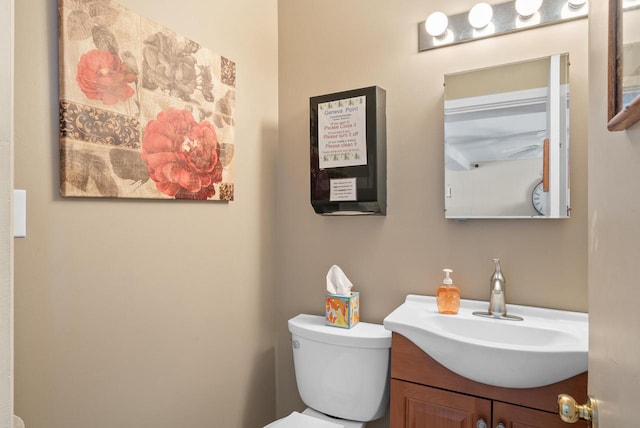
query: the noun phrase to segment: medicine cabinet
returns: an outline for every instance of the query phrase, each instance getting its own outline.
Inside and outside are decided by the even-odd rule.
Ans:
[[[569,218],[569,56],[565,53],[531,60],[445,75],[444,124],[445,217],[455,219],[490,218]]]

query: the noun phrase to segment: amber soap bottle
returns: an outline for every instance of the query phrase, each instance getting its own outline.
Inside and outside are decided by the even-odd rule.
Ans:
[[[438,287],[436,295],[436,300],[439,313],[444,314],[457,314],[460,306],[460,296],[459,289],[454,285],[450,275],[453,271],[450,269],[443,269],[445,276],[441,286]]]

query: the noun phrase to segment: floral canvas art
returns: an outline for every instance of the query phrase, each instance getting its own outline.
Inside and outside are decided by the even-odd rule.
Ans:
[[[234,62],[133,12],[110,0],[58,0],[60,97],[60,187],[62,196],[210,200],[234,200],[234,152],[236,67]]]

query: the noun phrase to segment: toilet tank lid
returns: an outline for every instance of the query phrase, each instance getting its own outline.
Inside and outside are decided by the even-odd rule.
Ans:
[[[370,323],[360,322],[350,329],[341,328],[325,325],[325,317],[316,315],[300,314],[288,321],[289,331],[293,334],[307,339],[325,343],[343,346],[348,346],[360,348],[391,348],[391,332],[385,329],[383,325]]]

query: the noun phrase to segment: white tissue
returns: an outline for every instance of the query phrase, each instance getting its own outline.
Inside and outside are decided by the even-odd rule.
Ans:
[[[347,296],[351,296],[351,289],[353,285],[339,266],[333,265],[329,270],[326,277],[326,289],[328,293],[336,295]]]

